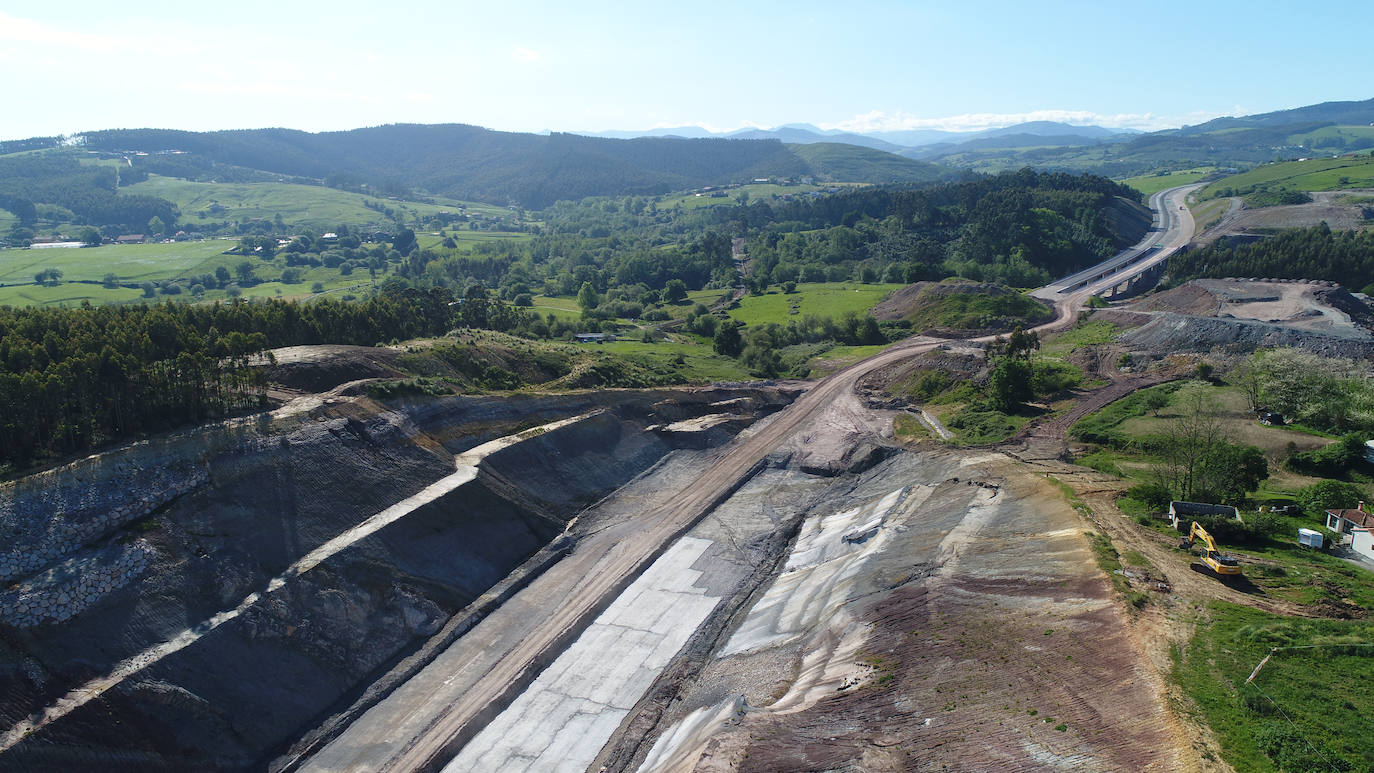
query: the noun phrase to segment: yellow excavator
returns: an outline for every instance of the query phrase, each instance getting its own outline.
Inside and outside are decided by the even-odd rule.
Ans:
[[[1219,550],[1213,537],[1197,522],[1192,522],[1189,535],[1180,541],[1180,548],[1190,549],[1196,541],[1201,540],[1206,549],[1202,557],[1203,563],[1207,566],[1217,575],[1223,579],[1241,576],[1240,562],[1233,556],[1223,553]]]

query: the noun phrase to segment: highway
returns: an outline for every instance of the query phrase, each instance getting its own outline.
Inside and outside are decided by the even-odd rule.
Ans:
[[[458,640],[417,675],[357,719],[342,734],[299,765],[306,771],[429,771],[443,767],[470,738],[516,698],[634,579],[686,532],[753,475],[764,459],[800,434],[838,432],[844,415],[863,410],[854,389],[860,379],[877,369],[932,349],[941,340],[916,336],[823,379],[789,407],[764,420],[721,450],[695,480],[676,492],[664,492],[658,503],[631,518],[584,537],[572,552]],[[1049,290],[1059,311],[1055,320],[1036,329],[1046,332],[1071,327],[1088,296],[1156,264],[1191,238],[1194,224],[1187,210],[1176,209],[1194,185],[1161,192],[1150,200],[1163,231],[1155,231],[1133,250],[1164,244],[1143,260],[1127,251],[1036,292],[1041,298]]]
[[[1194,225],[1191,213],[1186,207],[1186,195],[1204,186],[1200,183],[1159,191],[1150,198],[1150,207],[1155,213],[1154,227],[1139,243],[1096,265],[1062,278],[1031,293],[1036,297],[1052,302],[1062,299],[1065,294],[1086,288],[1101,291],[1127,280],[1162,261],[1187,243],[1193,235]]]

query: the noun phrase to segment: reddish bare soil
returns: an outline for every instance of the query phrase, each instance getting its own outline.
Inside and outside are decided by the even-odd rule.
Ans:
[[[1204,769],[1185,732],[1162,698],[1167,686],[1134,637],[1125,608],[1093,561],[1080,528],[1052,529],[1076,520],[1051,488],[1021,479],[1006,484],[1020,490],[999,517],[997,528],[970,544],[954,570],[876,597],[861,617],[874,626],[865,647],[870,674],[865,684],[842,691],[797,714],[747,714],[737,728],[716,735],[695,770],[998,770],[1190,771]]]

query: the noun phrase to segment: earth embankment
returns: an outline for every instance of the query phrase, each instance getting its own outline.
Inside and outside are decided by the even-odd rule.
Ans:
[[[639,474],[680,444],[720,443],[754,416],[786,404],[791,394],[778,390],[702,389],[500,398],[418,399],[383,405],[365,399],[337,401],[300,414],[228,422],[107,452],[0,488],[0,525],[16,555],[41,555],[43,560],[12,564],[15,610],[52,597],[56,617],[0,627],[0,715],[12,731],[4,738],[0,769],[258,769],[323,717],[350,704],[375,679],[557,535],[580,510]],[[86,558],[135,545],[148,561],[118,579],[83,584],[89,595],[79,599],[53,583],[53,566],[80,572]],[[744,396],[755,398],[734,422],[714,423],[687,438],[646,427],[732,408],[715,404]],[[519,437],[473,459],[489,440],[513,433]]]

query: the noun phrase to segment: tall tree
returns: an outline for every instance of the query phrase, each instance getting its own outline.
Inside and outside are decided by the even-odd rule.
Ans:
[[[593,285],[589,281],[583,283],[577,296],[577,302],[585,314],[599,305],[600,299]]]

